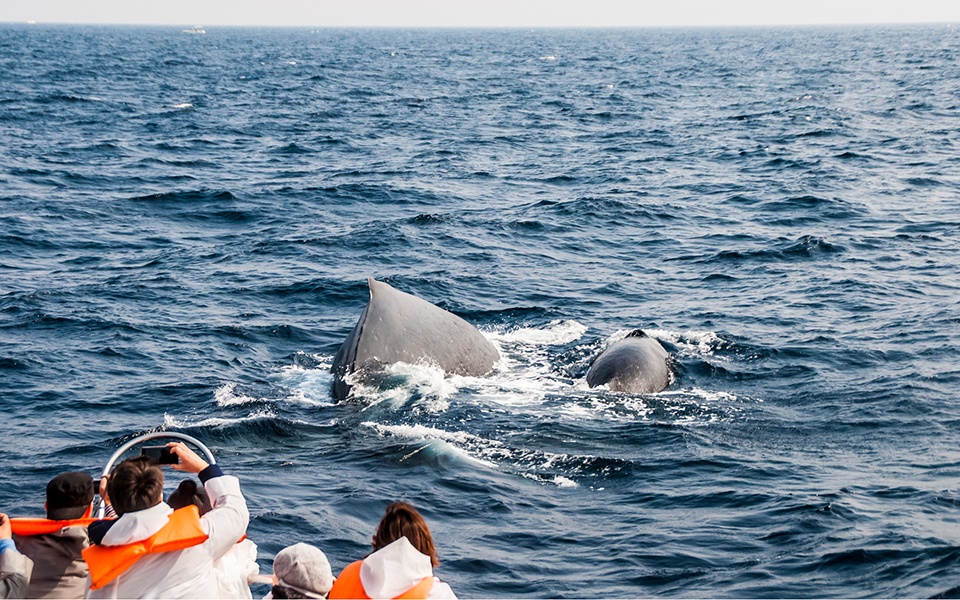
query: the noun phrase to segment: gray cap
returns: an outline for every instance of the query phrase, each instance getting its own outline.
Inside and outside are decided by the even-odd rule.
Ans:
[[[324,553],[317,547],[303,543],[297,543],[282,550],[275,556],[273,568],[278,585],[291,588],[311,598],[324,598],[331,588],[334,580],[329,562]]]

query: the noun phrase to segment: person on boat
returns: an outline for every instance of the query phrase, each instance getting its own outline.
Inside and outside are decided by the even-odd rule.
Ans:
[[[87,527],[94,497],[94,480],[89,474],[82,472],[66,472],[58,475],[49,481],[46,487],[46,519],[14,519],[14,539],[21,553],[31,559],[34,565],[28,593],[29,598],[83,599],[87,587],[88,567],[82,556],[82,550],[89,545]]]
[[[249,520],[249,513],[237,479],[223,474],[218,465],[210,465],[180,441],[166,445],[181,461],[173,468],[198,475],[212,501],[212,510],[201,517],[196,506],[190,505],[175,511],[162,500],[164,476],[161,469],[144,456],[126,459],[115,467],[107,483],[107,491],[113,507],[120,517],[114,521],[98,521],[89,527],[91,544],[83,553],[91,571],[88,598],[217,598],[219,593],[216,577],[210,577],[215,561],[224,555],[244,536]]]
[[[13,539],[10,519],[6,514],[0,513],[0,598],[26,598],[33,563],[25,556],[19,552]]]
[[[428,526],[417,510],[406,502],[394,502],[388,506],[372,539],[373,552],[363,559],[347,566],[336,579],[328,597],[334,599],[404,598],[409,599],[457,599],[452,589],[433,575],[433,569],[440,564]]]
[[[220,589],[219,598],[251,599],[252,595],[249,583],[252,578],[260,573],[257,561],[257,545],[250,540],[245,538],[238,542],[225,554],[214,562],[214,567]],[[196,505],[202,517],[212,509],[212,505],[205,489],[192,479],[184,479],[168,497],[167,504],[174,510],[190,505]]]
[[[101,476],[98,493],[102,501],[103,514],[102,517],[108,519],[116,519],[118,516],[116,512],[113,508],[110,502],[107,490],[107,485],[109,478],[109,474]]]
[[[317,547],[303,543],[297,543],[282,550],[276,555],[273,565],[275,583],[265,600],[316,598],[326,598],[334,582],[330,564],[325,554]]]

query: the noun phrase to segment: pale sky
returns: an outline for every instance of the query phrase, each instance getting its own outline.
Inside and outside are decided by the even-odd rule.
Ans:
[[[960,26],[960,1],[951,0],[556,0],[154,0],[0,0],[0,22],[136,24],[203,25],[209,29],[218,25],[337,27],[375,26],[380,27],[625,27],[893,23],[952,23]]]

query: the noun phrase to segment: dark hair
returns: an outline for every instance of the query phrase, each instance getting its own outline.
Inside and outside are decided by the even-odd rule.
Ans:
[[[403,537],[406,537],[411,544],[420,552],[430,557],[433,568],[439,566],[439,562],[429,528],[423,518],[413,506],[404,502],[394,502],[387,507],[372,540],[374,552]]]
[[[271,591],[273,598],[278,600],[285,599],[297,600],[298,599],[306,599],[310,597],[291,588],[277,584],[274,584]]]
[[[196,505],[201,516],[213,509],[208,495],[206,491],[203,487],[198,486],[196,481],[192,479],[186,479],[181,482],[176,490],[171,493],[167,499],[167,503],[171,508],[178,509],[190,505]]]
[[[118,515],[153,507],[162,501],[164,478],[163,473],[160,468],[152,464],[149,458],[142,456],[138,456],[121,461],[113,470],[107,482],[107,490],[111,504]]]

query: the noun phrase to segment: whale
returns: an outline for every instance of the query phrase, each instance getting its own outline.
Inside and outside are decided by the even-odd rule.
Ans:
[[[463,319],[423,299],[396,289],[386,283],[368,277],[369,300],[357,323],[340,347],[334,358],[331,368],[333,375],[333,394],[336,400],[344,400],[349,396],[353,382],[362,381],[365,375],[375,373],[390,364],[400,362],[411,364],[426,363],[440,367],[447,375],[480,376],[488,374],[500,357],[497,348],[472,325]]]
[[[586,381],[590,388],[605,385],[612,391],[639,394],[656,393],[666,388],[670,381],[669,355],[659,342],[639,329],[631,332],[624,338],[611,344],[593,361],[586,375]]]

